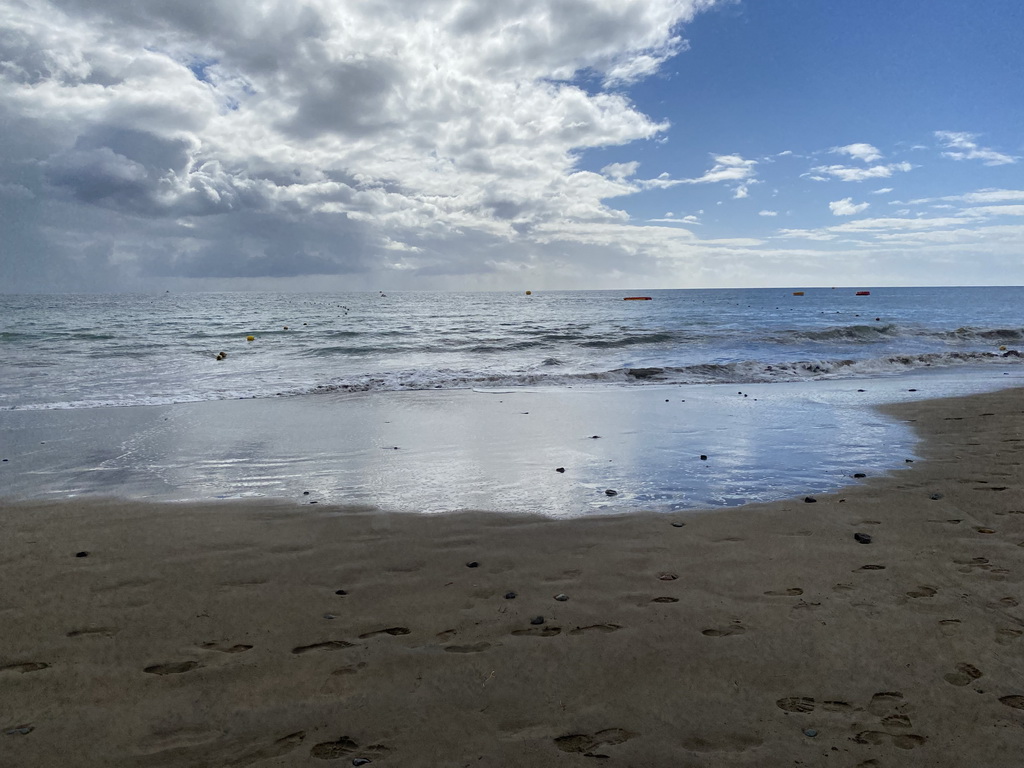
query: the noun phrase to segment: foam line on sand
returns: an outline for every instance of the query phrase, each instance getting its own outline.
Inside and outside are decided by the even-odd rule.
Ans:
[[[570,766],[607,755],[610,764],[641,766],[1018,766],[1024,737],[1024,477],[1024,389],[1001,392],[887,407],[889,414],[911,421],[924,439],[920,459],[903,472],[864,479],[836,494],[704,513],[557,520],[486,513],[422,516],[258,503],[157,505],[97,500],[6,504],[0,565],[0,755],[11,766],[307,766],[368,760],[375,766]]]

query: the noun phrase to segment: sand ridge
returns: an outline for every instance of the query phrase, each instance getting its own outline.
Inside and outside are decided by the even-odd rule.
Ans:
[[[924,439],[924,458],[887,477],[867,477],[837,494],[705,513],[560,520],[486,513],[416,516],[256,503],[147,505],[121,501],[30,502],[4,505],[0,608],[0,750],[4,764],[23,766],[311,766],[367,760],[374,766],[518,766],[607,764],[629,766],[1017,766],[1024,741],[1024,613],[1020,606],[1024,576],[1024,389],[888,407],[895,417],[912,421]]]

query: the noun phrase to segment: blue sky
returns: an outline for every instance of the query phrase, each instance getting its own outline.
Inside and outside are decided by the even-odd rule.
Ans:
[[[1014,0],[512,0],[499,4],[476,0],[221,0],[139,0],[0,0],[0,291],[297,289],[301,290],[748,287],[762,286],[1024,284],[1024,76],[1024,4]]]

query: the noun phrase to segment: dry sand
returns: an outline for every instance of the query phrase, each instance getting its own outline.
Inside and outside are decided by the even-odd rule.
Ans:
[[[692,515],[649,515],[558,521],[478,513],[430,517],[264,504],[148,505],[114,501],[31,502],[3,506],[0,569],[0,766],[315,766],[366,759],[376,766],[538,766],[606,764],[628,766],[1017,766],[1024,747],[1024,515],[1024,389],[991,394],[899,405],[890,413],[916,422],[925,458],[888,477],[868,478],[838,494]]]

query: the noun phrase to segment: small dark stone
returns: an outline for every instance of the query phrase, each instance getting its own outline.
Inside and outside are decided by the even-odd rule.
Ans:
[[[563,473],[565,472],[565,468],[563,467],[559,467],[555,469],[556,472]]]
[[[817,499],[813,497],[808,496],[804,498],[805,503],[816,503]]]
[[[530,620],[531,625],[539,625],[544,624],[545,620],[543,616],[538,616]]]
[[[505,599],[510,600],[514,599],[517,597],[517,593],[513,591],[509,591],[511,592],[507,592],[504,596]]]
[[[593,435],[592,434],[591,439],[600,439],[600,435]]]
[[[915,392],[918,390],[914,388],[913,388],[906,390],[909,392]]]
[[[318,504],[318,501],[315,500],[308,503],[312,504]]]
[[[672,526],[678,528],[684,527],[685,523],[676,521],[675,521],[671,523]]]
[[[943,498],[945,496],[941,493],[934,493],[930,495],[930,499],[934,500],[938,500]]]
[[[305,496],[311,495],[309,491],[304,491],[303,494]]]
[[[568,596],[563,593],[554,596],[554,600],[563,602],[569,600]]]
[[[853,535],[856,541],[862,544],[870,544],[872,541],[872,537],[867,534],[858,532]]]
[[[34,726],[27,724],[23,725],[20,725],[5,731],[5,735],[26,735],[30,733],[34,730]]]
[[[82,558],[86,557],[90,554],[89,553],[85,551],[83,551],[76,553],[75,557]]]
[[[905,463],[914,463],[914,460],[912,459],[905,459]]]
[[[867,390],[862,389],[858,389],[857,392],[864,392]]]
[[[818,734],[817,730],[808,728],[810,729],[804,729],[804,734],[807,736],[812,738],[817,736]]]
[[[705,461],[708,459],[708,456],[703,454],[701,455],[700,456],[700,460]]]
[[[355,758],[351,761],[353,766],[362,766],[370,764],[372,760],[365,758]]]
[[[867,474],[863,473],[854,473],[852,478],[865,478]]]
[[[337,590],[336,590],[335,594],[340,596],[344,596],[348,594],[346,590],[341,589]]]
[[[472,561],[465,564],[469,568],[475,568],[479,567],[479,563],[476,561]]]
[[[2,461],[4,462],[8,462],[8,459],[7,458],[3,458]]]
[[[617,491],[612,489],[608,489],[604,491],[607,496],[613,496],[618,495]]]

